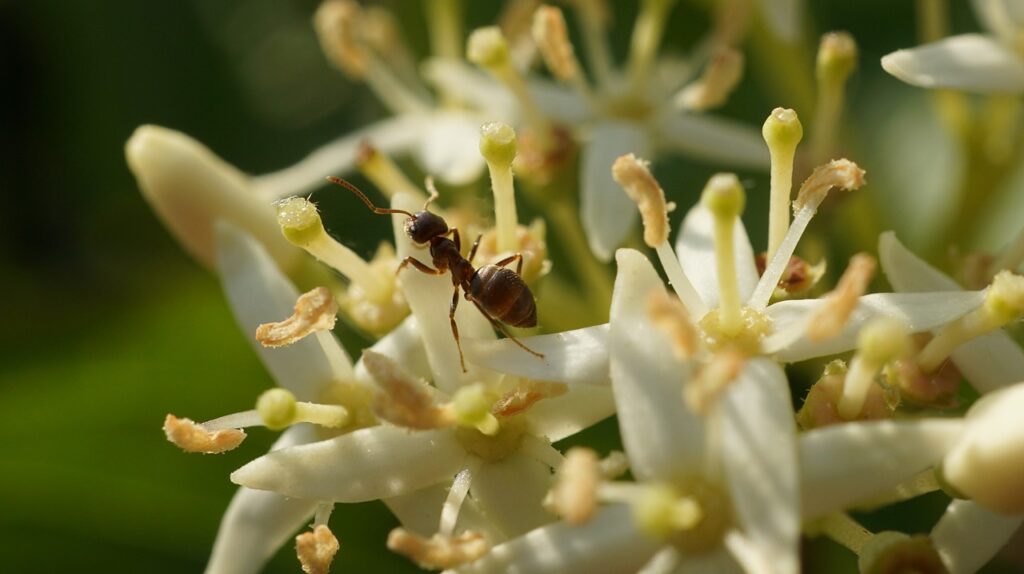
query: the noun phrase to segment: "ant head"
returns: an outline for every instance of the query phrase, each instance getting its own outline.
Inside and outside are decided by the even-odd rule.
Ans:
[[[447,233],[449,229],[446,222],[442,217],[427,210],[423,210],[415,213],[406,221],[405,230],[409,237],[417,244],[424,244],[429,242],[433,238]]]

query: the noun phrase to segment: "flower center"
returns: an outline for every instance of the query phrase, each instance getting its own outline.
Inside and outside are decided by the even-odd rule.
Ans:
[[[726,330],[722,324],[722,308],[717,308],[710,311],[699,321],[699,325],[704,343],[713,351],[717,351],[726,347],[733,347],[748,355],[760,354],[761,340],[769,333],[771,326],[771,320],[765,313],[748,307],[742,307],[739,311],[739,327]]]
[[[360,384],[345,382],[334,382],[326,387],[321,393],[318,402],[331,405],[339,405],[345,408],[349,414],[348,422],[340,428],[331,428],[321,427],[317,430],[326,439],[360,429],[378,424],[378,420],[371,408],[373,393],[372,389]]]
[[[633,507],[635,519],[643,530],[675,546],[685,554],[701,554],[717,548],[732,521],[732,509],[727,496],[716,486],[699,476],[679,480],[672,484],[664,483],[653,484],[645,488],[645,492],[636,499]]]
[[[495,462],[503,460],[518,450],[526,433],[527,425],[525,420],[520,415],[511,417],[502,418],[500,428],[492,435],[488,435],[475,428],[460,426],[455,429],[456,438],[467,451],[489,462]]]

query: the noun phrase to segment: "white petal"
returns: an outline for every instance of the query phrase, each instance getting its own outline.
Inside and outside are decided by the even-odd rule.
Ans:
[[[231,480],[240,485],[262,490],[269,490],[291,497],[342,502],[361,502],[401,495],[451,478],[459,469],[467,454],[450,429],[414,432],[389,426],[379,426],[360,430],[332,439],[275,451],[254,460],[232,473]]]
[[[815,309],[825,302],[821,299],[783,301],[769,306],[766,310],[772,321],[773,334],[764,343],[765,353],[773,354],[778,361],[792,362],[839,353],[855,348],[857,336],[861,328],[873,318],[880,316],[894,317],[906,323],[913,333],[933,329],[957,318],[979,306],[985,297],[982,291],[954,291],[949,292],[914,293],[875,293],[861,297],[843,330],[836,337],[823,341],[812,341],[806,338],[806,326]]]
[[[903,81],[916,86],[928,88],[949,88],[984,93],[1018,93],[1024,90],[1024,61],[1011,50],[991,37],[978,34],[966,34],[951,37],[915,48],[896,51],[883,57],[881,61],[883,69]]]
[[[509,90],[491,76],[464,61],[450,59],[434,58],[423,62],[421,69],[425,79],[437,88],[439,92],[450,93],[473,108],[481,111],[481,115],[488,117],[492,121],[502,121],[515,124],[518,119],[518,104]]]
[[[802,511],[804,518],[814,518],[863,502],[888,490],[938,462],[962,434],[964,422],[959,419],[921,419],[914,421],[889,421],[854,423],[831,426],[808,432],[800,436]]]
[[[1019,0],[972,0],[971,4],[977,18],[985,28],[998,36],[1004,43],[1011,44],[1017,40],[1019,28],[1024,27],[1024,4]]]
[[[610,388],[583,386],[574,386],[564,395],[538,402],[526,413],[534,433],[555,442],[581,431],[614,414],[616,410],[613,393]]]
[[[478,179],[482,174],[486,164],[479,150],[480,125],[482,121],[479,117],[463,113],[435,113],[423,131],[414,150],[418,161],[422,164],[425,172],[451,185],[466,185]]]
[[[973,574],[992,559],[1009,541],[1024,521],[1024,516],[1006,516],[993,513],[968,500],[953,500],[932,531],[930,536],[941,558],[951,574]]]
[[[418,325],[414,316],[409,316],[397,327],[380,339],[370,347],[375,353],[381,354],[399,363],[405,371],[421,378],[431,380],[432,376]],[[370,376],[361,359],[355,364],[354,375],[356,380],[365,384],[376,387],[377,382]]]
[[[488,517],[502,535],[504,540],[520,536],[528,531],[553,521],[555,517],[543,509],[541,504],[551,485],[551,471],[547,465],[519,453],[515,453],[502,461],[483,464],[473,478],[470,493],[484,515]]]
[[[265,348],[254,340],[256,328],[261,323],[282,320],[291,315],[298,295],[297,290],[281,272],[262,246],[251,237],[230,224],[222,222],[216,226],[217,264],[227,299],[244,334],[278,385],[291,391],[301,400],[316,400],[324,387],[336,379],[352,380],[352,369],[348,357],[332,335],[324,337],[308,337],[286,347]],[[340,360],[331,362],[332,355]]]
[[[433,376],[433,382],[441,390],[450,393],[466,382],[479,380],[478,371],[471,363],[466,362],[468,373],[463,372],[460,364],[459,350],[453,335],[449,318],[449,311],[453,295],[453,287],[450,272],[439,276],[422,273],[410,265],[401,273],[399,284],[419,327]],[[456,320],[461,338],[495,339],[495,334],[489,322],[474,306],[460,295]],[[398,258],[412,256],[433,269],[432,259],[427,249],[415,245],[404,231],[406,216],[398,214],[392,217]],[[422,209],[422,204],[412,197],[405,194],[397,194],[392,201],[392,208],[415,212]]]
[[[675,248],[684,271],[707,306],[712,309],[719,304],[719,290],[712,215],[704,206],[698,203],[689,211],[684,219],[682,230],[677,236]],[[751,243],[742,222],[738,217],[734,224],[733,240],[740,300],[745,301],[750,297],[759,279]]]
[[[650,158],[651,154],[647,131],[636,123],[606,121],[597,124],[582,145],[581,169],[581,218],[592,252],[602,261],[609,261],[614,251],[626,238],[635,226],[638,219],[637,207],[612,177],[611,166],[618,157],[627,153],[633,153],[641,157]]]
[[[129,167],[137,179],[143,195],[166,225],[191,255],[208,267],[215,265],[214,224],[221,219],[229,221],[258,239],[267,249],[276,262],[290,272],[306,258],[301,250],[287,242],[281,234],[271,202],[253,193],[248,177],[218,157],[205,146],[183,133],[157,126],[147,125],[138,128],[127,142],[125,150]]]
[[[675,570],[675,574],[698,574],[702,573],[713,574],[743,574],[744,571],[740,564],[723,548],[695,556],[683,555],[681,561]]]
[[[704,446],[704,420],[685,407],[682,397],[682,389],[689,376],[689,366],[677,361],[664,335],[652,324],[647,315],[647,302],[652,292],[665,290],[660,278],[648,260],[636,250],[620,249],[617,254],[618,271],[614,287],[610,316],[609,350],[612,382],[622,437],[634,476],[642,480],[672,478],[691,472],[701,464]]]
[[[241,487],[232,499],[221,521],[210,559],[205,570],[206,574],[254,574],[262,570],[263,565],[312,517],[318,503],[314,500],[290,499],[273,492],[259,491]],[[315,440],[315,431],[307,425],[297,425],[285,431],[270,450],[274,450]]]
[[[700,114],[681,113],[669,108],[660,114],[655,124],[658,130],[659,144],[695,158],[709,161],[737,168],[767,169],[769,165],[769,154],[759,129],[722,118]]]
[[[727,393],[722,404],[722,447],[726,476],[734,506],[744,533],[765,560],[774,565],[774,574],[794,574],[799,571],[800,503],[798,483],[797,436],[788,382],[782,369],[770,359],[757,358],[750,360],[738,379]]]
[[[315,150],[297,163],[282,170],[253,178],[252,182],[256,192],[262,197],[270,200],[293,196],[306,195],[324,186],[328,175],[343,176],[354,171],[361,145],[367,141],[380,151],[389,154],[402,153],[420,142],[424,131],[429,125],[429,116],[421,114],[404,114],[385,119],[343,136]]]
[[[675,571],[682,561],[682,556],[677,549],[670,545],[664,547],[653,556],[636,574],[670,574]]]
[[[401,521],[403,526],[421,536],[429,537],[438,531],[441,512],[452,482],[444,482],[406,494],[382,500],[395,516]],[[489,540],[499,540],[503,538],[488,518],[484,516],[475,502],[467,497],[462,503],[459,512],[456,532],[464,530],[472,530],[482,534]]]
[[[804,8],[802,0],[760,0],[762,15],[776,36],[787,42],[794,42],[798,40],[801,30],[801,21]]]
[[[660,544],[637,530],[633,521],[630,508],[625,505],[613,505],[601,509],[592,520],[581,526],[574,526],[561,522],[534,530],[521,537],[494,547],[486,557],[455,571],[465,574],[619,574],[626,572],[634,572],[654,554]]]
[[[964,376],[979,392],[984,393],[1024,380],[1024,350],[1007,334],[1000,330],[964,343],[953,352],[952,359]],[[886,232],[880,235],[879,246],[880,263],[890,282],[897,291],[918,292],[961,289],[956,282],[918,257],[901,244],[893,232]]]
[[[519,340],[529,348],[544,355],[544,359],[538,359],[508,339],[494,340],[463,339],[463,349],[468,361],[495,371],[536,380],[560,382],[572,385],[590,385],[605,386],[610,385],[608,357],[608,324],[602,324],[571,331],[523,338]]]

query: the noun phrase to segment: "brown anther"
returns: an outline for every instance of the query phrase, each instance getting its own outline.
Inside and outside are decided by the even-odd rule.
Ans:
[[[802,429],[807,430],[850,421],[840,416],[837,405],[843,391],[846,369],[845,364],[837,360],[828,365],[821,379],[811,386],[803,404],[797,414],[797,422]],[[855,421],[878,420],[891,418],[899,400],[897,393],[893,390],[884,388],[874,383],[869,390],[863,406]]]
[[[793,202],[793,211],[798,211],[806,205],[810,204],[816,208],[832,188],[837,188],[852,191],[860,188],[865,182],[865,171],[853,162],[846,159],[837,159],[817,167],[801,186],[796,198]]]
[[[425,569],[443,569],[452,568],[478,559],[489,551],[490,546],[481,534],[469,530],[460,535],[454,537],[437,534],[428,539],[401,528],[394,528],[388,536],[387,545],[390,550],[409,558]]]
[[[744,56],[738,51],[728,47],[721,47],[712,57],[698,80],[686,86],[677,96],[676,103],[683,108],[694,111],[705,111],[723,106],[742,78],[744,69]]]
[[[780,278],[777,288],[790,296],[804,293],[814,286],[823,274],[823,264],[812,266],[800,257],[793,254]],[[767,266],[766,253],[762,252],[755,256],[755,262],[759,276],[763,274]]]
[[[611,451],[608,455],[599,462],[600,470],[601,475],[607,480],[612,480],[620,477],[626,473],[629,469],[629,460],[623,451]]]
[[[358,78],[364,77],[369,66],[369,57],[358,38],[361,15],[359,5],[355,2],[348,0],[325,0],[319,7],[314,16],[314,26],[322,48],[328,59],[333,65],[351,77]]]
[[[497,417],[509,417],[522,413],[541,400],[561,396],[567,392],[568,387],[563,383],[519,379],[512,390],[504,394],[494,405],[490,413]]]
[[[515,173],[536,186],[547,186],[556,180],[557,176],[574,164],[578,149],[576,141],[568,128],[557,124],[549,123],[546,130],[539,134],[537,129],[527,126],[517,130],[517,154],[513,164]]]
[[[532,29],[532,35],[548,68],[557,79],[567,82],[572,80],[580,74],[579,66],[574,51],[573,46],[569,39],[564,16],[559,8],[542,4],[533,14]]]
[[[700,336],[685,307],[679,299],[662,290],[655,290],[648,299],[647,308],[648,317],[657,329],[668,337],[675,355],[679,360],[685,360],[692,356],[698,348]]]
[[[692,411],[700,415],[705,415],[721,395],[736,379],[742,371],[746,363],[746,355],[735,349],[727,348],[714,355],[710,361],[684,388],[683,396],[686,403]]]
[[[612,177],[625,191],[630,198],[638,205],[644,225],[644,241],[649,247],[656,248],[667,240],[669,232],[666,201],[663,190],[649,170],[647,162],[630,153],[617,158],[612,167]]]
[[[807,333],[807,337],[812,341],[822,341],[835,337],[842,331],[856,307],[860,297],[864,295],[875,272],[877,265],[875,258],[865,253],[859,253],[853,257],[833,291],[825,295],[823,303],[810,317]]]
[[[582,524],[590,520],[597,508],[597,489],[603,478],[600,471],[600,463],[596,453],[592,449],[581,447],[573,447],[566,452],[565,459],[556,475],[556,481],[551,492],[551,507],[569,524]]]
[[[304,532],[296,537],[296,552],[303,571],[308,574],[328,574],[334,557],[340,546],[338,541],[329,528],[323,524],[315,526],[312,532]]]
[[[886,370],[891,382],[899,391],[901,398],[912,405],[943,409],[955,408],[958,404],[956,398],[960,387],[962,376],[953,361],[946,361],[934,372],[924,374],[915,359],[903,359],[895,363],[895,368]],[[922,348],[932,337],[926,332],[914,336],[915,347]]]
[[[240,429],[225,429],[213,431],[208,430],[188,418],[178,418],[169,413],[165,418],[163,429],[168,440],[186,452],[217,454],[229,451],[237,447],[246,437],[246,433]]]
[[[437,404],[427,385],[411,376],[387,356],[365,349],[362,356],[364,366],[382,390],[374,396],[372,408],[377,417],[398,426],[412,429],[423,430],[447,427],[455,424],[454,414],[449,408]]]
[[[294,313],[285,320],[275,323],[262,324],[257,327],[255,336],[256,340],[266,347],[279,347],[292,344],[308,335],[317,331],[327,331],[332,330],[335,324],[338,307],[329,289],[325,287],[318,287],[299,296],[294,307]]]

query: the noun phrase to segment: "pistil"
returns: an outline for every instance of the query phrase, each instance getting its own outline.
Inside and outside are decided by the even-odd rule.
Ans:
[[[348,410],[344,407],[339,405],[329,405],[297,401],[294,395],[288,390],[281,388],[275,388],[264,392],[257,401],[256,409],[264,425],[271,430],[282,430],[292,425],[300,423],[310,423],[329,428],[340,428],[349,422],[350,418]]]
[[[517,252],[519,245],[517,238],[518,219],[514,193],[512,164],[516,156],[517,149],[515,132],[511,126],[498,122],[492,122],[482,125],[479,148],[488,166],[494,197],[496,230],[497,234],[497,253]]]
[[[826,160],[836,147],[836,134],[844,107],[846,82],[856,66],[858,55],[857,45],[852,36],[845,32],[831,32],[822,37],[819,47],[816,64],[816,71],[818,94],[811,149],[815,163]]]
[[[789,210],[795,153],[803,134],[802,125],[795,111],[790,109],[776,108],[771,113],[763,125],[762,134],[768,146],[771,158],[769,232],[766,260],[771,261],[786,235],[789,225]]]
[[[844,420],[854,420],[859,416],[877,374],[885,365],[905,355],[910,350],[910,335],[908,327],[898,320],[887,317],[879,317],[868,324],[861,330],[858,340],[858,351],[852,360],[842,388],[842,393],[837,406],[838,413]]]
[[[701,203],[711,212],[713,219],[716,265],[720,293],[719,324],[724,335],[734,337],[739,334],[743,327],[743,323],[736,267],[734,243],[734,230],[735,224],[744,207],[745,201],[745,193],[737,177],[733,174],[715,174],[709,181],[702,194]]]

